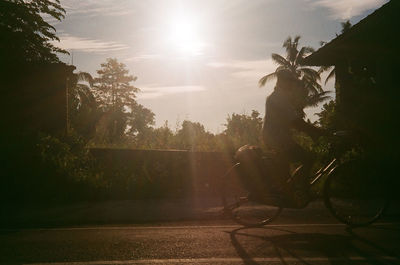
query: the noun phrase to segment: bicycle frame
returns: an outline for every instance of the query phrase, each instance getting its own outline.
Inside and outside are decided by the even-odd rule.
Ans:
[[[335,158],[331,160],[331,162],[324,167],[321,167],[314,175],[313,179],[310,183],[310,186],[312,186],[323,176],[328,175],[336,169],[338,165],[337,160],[336,158]]]
[[[337,158],[333,158],[327,165],[322,167],[315,173],[314,172],[313,179],[310,181],[309,185],[312,186],[320,180],[323,176],[331,174],[338,166]],[[224,177],[226,177],[228,175],[235,169],[239,166],[240,166],[240,163],[236,163],[225,173]],[[290,177],[287,181],[287,183],[291,181],[291,179]]]

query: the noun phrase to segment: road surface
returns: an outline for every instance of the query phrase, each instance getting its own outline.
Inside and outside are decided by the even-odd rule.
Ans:
[[[336,223],[291,223],[267,225],[263,228],[242,228],[227,220],[209,220],[198,222],[172,222],[155,225],[142,225],[69,227],[54,228],[6,229],[0,230],[0,264],[53,264],[78,265],[87,264],[91,265],[118,264],[285,264],[400,264],[400,222],[382,222],[366,228],[349,229],[344,225]]]

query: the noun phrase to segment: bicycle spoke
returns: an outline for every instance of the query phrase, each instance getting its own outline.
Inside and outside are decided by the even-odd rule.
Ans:
[[[324,193],[326,205],[333,215],[342,222],[352,226],[358,226],[367,225],[373,222],[380,217],[387,204],[387,200],[385,196],[384,182],[372,174],[360,174],[359,168],[355,164],[349,163],[338,167],[337,170],[330,175],[325,185]]]
[[[224,177],[222,187],[222,199],[224,206],[225,212],[229,214],[236,222],[245,226],[261,226],[266,224],[278,216],[282,209],[282,208],[274,206],[268,206],[261,202],[256,202],[253,198],[249,197],[249,191],[244,188],[237,174],[231,173],[233,174],[228,174]]]

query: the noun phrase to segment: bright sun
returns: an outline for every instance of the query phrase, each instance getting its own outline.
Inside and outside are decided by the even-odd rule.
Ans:
[[[169,40],[171,44],[171,46],[184,56],[200,56],[203,52],[204,44],[199,37],[198,26],[193,19],[187,17],[181,16],[174,19],[171,24],[169,36]]]

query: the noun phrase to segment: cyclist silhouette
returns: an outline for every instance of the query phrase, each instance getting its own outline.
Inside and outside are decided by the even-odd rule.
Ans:
[[[244,174],[253,176],[248,181],[259,181],[251,189],[253,192],[260,189],[262,180],[256,178],[257,174],[266,177],[263,184],[271,188],[290,195],[290,200],[294,201],[298,200],[300,204],[303,199],[293,198],[292,193],[296,190],[300,190],[307,185],[307,177],[309,175],[314,158],[313,154],[301,147],[293,138],[294,134],[294,130],[301,131],[309,135],[312,139],[316,139],[323,131],[317,128],[303,120],[303,113],[304,105],[302,104],[306,91],[303,83],[299,80],[288,70],[284,69],[277,72],[277,82],[273,92],[266,100],[266,108],[262,132],[263,139],[264,143],[269,150],[273,150],[275,154],[274,164],[273,168],[264,165],[260,148],[253,146],[245,146],[239,149],[236,154],[236,158],[240,163]],[[291,185],[285,185],[290,175],[290,166],[293,162],[302,164],[292,174],[292,178],[297,180],[294,182],[295,188]],[[307,194],[303,194],[300,196],[307,196]]]
[[[301,131],[307,134],[312,138],[315,139],[321,134],[321,130],[304,121],[303,118],[303,111],[304,107],[301,102],[304,97],[305,89],[303,83],[299,80],[288,70],[283,70],[277,71],[277,82],[273,92],[266,100],[266,109],[262,131],[264,144],[268,147],[276,151],[279,157],[279,162],[284,170],[288,173],[290,163],[297,162],[301,162],[303,174],[308,174],[314,160],[313,155],[300,146],[293,138],[293,130]]]

